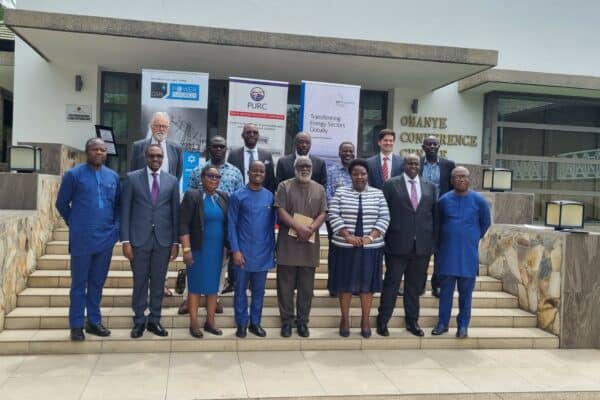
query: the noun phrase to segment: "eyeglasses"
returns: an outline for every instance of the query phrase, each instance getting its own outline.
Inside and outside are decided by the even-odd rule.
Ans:
[[[226,148],[226,146],[224,145],[211,145],[211,148],[216,149],[221,149],[221,150]]]
[[[169,127],[169,125],[159,124],[152,124],[152,127],[158,129],[168,129]]]
[[[256,136],[259,132],[256,130],[247,130],[243,133],[248,134],[256,134]]]
[[[209,174],[207,174],[205,175],[207,179],[212,180],[219,180],[221,179],[221,175]]]
[[[153,155],[148,155],[147,157],[152,159],[153,158],[157,158],[161,159],[165,157],[161,154],[151,154]]]

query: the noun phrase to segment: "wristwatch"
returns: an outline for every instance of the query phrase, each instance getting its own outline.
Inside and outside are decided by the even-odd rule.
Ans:
[[[191,251],[191,247],[183,247],[182,251],[183,251],[184,254],[189,252]]]
[[[367,237],[371,240],[369,241],[374,242],[375,239],[370,235],[367,235]]]

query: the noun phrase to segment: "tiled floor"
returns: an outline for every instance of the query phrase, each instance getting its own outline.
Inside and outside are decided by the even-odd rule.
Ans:
[[[230,398],[241,398],[354,396],[358,398],[424,394],[465,394],[490,393],[489,397],[468,396],[472,398],[508,399],[518,395],[493,393],[519,393],[520,398],[534,398],[522,393],[596,391],[580,398],[600,398],[600,350],[358,350],[354,351],[295,351],[172,353],[78,355],[0,356],[0,400],[55,399],[150,399],[171,400]],[[566,394],[558,398],[571,398]],[[454,398],[468,398],[464,395]]]

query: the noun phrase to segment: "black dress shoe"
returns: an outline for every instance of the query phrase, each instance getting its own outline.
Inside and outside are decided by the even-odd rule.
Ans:
[[[307,325],[303,323],[301,323],[297,325],[297,332],[300,337],[309,337],[309,329]]]
[[[258,324],[256,325],[250,324],[248,330],[255,335],[259,337],[266,337],[266,331]]]
[[[168,332],[159,322],[155,323],[148,322],[147,325],[147,330],[158,336],[164,337],[168,336]]]
[[[83,331],[83,328],[72,328],[70,331],[70,337],[72,341],[84,341],[85,339],[85,335]]]
[[[456,338],[463,339],[468,337],[468,328],[464,327],[459,327],[456,334]]]
[[[398,291],[398,296],[404,296],[404,289],[402,288],[401,287]]]
[[[369,329],[365,330],[361,329],[361,336],[366,339],[370,338],[372,335],[371,329]]]
[[[220,329],[212,326],[207,323],[205,323],[204,326],[204,330],[214,335],[221,336],[223,333]]]
[[[197,328],[189,327],[189,331],[190,335],[196,338],[203,338],[203,334],[201,330]]]
[[[235,335],[239,338],[245,338],[247,335],[247,329],[246,325],[238,325],[237,328]]]
[[[432,295],[437,298],[439,299],[440,297],[440,288],[432,288]]]
[[[382,323],[378,323],[377,326],[376,331],[378,335],[383,336],[389,336],[390,334],[388,329],[387,324]]]
[[[221,291],[221,294],[225,294],[228,293],[233,292],[235,288],[234,289],[234,284],[230,283],[228,283],[226,287]]]
[[[342,337],[349,337],[350,333],[349,326],[349,321],[345,320],[347,319],[342,318],[340,321],[339,328],[339,335]]]
[[[416,336],[424,336],[424,332],[420,327],[418,323],[419,322],[414,321],[416,322],[408,323],[407,321],[406,326],[406,330]]]
[[[111,331],[102,325],[102,323],[95,325],[88,322],[87,324],[86,322],[85,332],[91,334],[102,337],[106,337],[111,335]]]
[[[292,328],[291,324],[286,323],[281,326],[281,330],[280,334],[281,336],[286,338],[291,337],[292,333]]]
[[[178,309],[178,314],[180,315],[184,315],[189,313],[189,309],[187,304],[187,300],[184,300]]]
[[[448,332],[448,327],[445,326],[439,323],[434,327],[434,328],[431,333],[432,335],[437,336],[441,335],[444,333]]]
[[[142,336],[145,329],[145,325],[143,324],[135,324],[132,330],[131,329],[130,337],[134,339],[140,338]]]

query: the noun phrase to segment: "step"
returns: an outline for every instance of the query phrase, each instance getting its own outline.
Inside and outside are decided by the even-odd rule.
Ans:
[[[27,288],[17,296],[17,307],[69,307],[69,288]],[[503,292],[474,291],[472,308],[518,308],[518,300],[516,296]],[[132,288],[105,288],[103,294],[102,307],[129,307],[131,303]],[[315,290],[312,303],[313,307],[337,307],[339,303],[337,297],[330,297],[327,290]],[[277,298],[276,289],[268,289],[265,294],[264,307],[277,307]],[[421,307],[438,307],[438,300],[428,292],[421,297]],[[176,294],[172,297],[165,297],[163,301],[163,307],[175,307],[180,305],[184,296]],[[220,296],[222,304],[226,307],[232,307],[233,301],[233,293]],[[352,306],[359,306],[361,300],[355,295],[352,300]],[[379,306],[379,294],[375,294],[373,301],[373,307]],[[402,306],[403,297],[398,297],[398,307]],[[455,292],[455,302],[459,296]]]
[[[68,329],[68,307],[18,307],[5,316],[5,329]],[[536,327],[537,319],[535,315],[517,308],[473,308],[472,312],[471,327]],[[105,326],[116,329],[132,327],[132,310],[128,307],[103,307],[102,313]],[[316,307],[311,310],[310,325],[314,327],[336,328],[339,324],[340,312],[339,307]],[[177,315],[177,307],[163,308],[161,323],[167,328],[176,328],[189,326],[189,315]],[[275,307],[264,307],[263,312],[262,323],[263,327],[280,327],[279,309]],[[437,323],[438,315],[438,309],[421,307],[419,322],[421,326],[431,328]],[[228,328],[236,327],[232,307],[225,307],[223,314],[217,314],[216,323],[219,327]],[[404,311],[402,307],[396,307],[392,318],[389,323],[389,327],[404,327]],[[361,311],[359,307],[350,308],[350,326],[355,327],[360,327]],[[371,323],[374,327],[377,309],[373,308],[371,312]],[[202,321],[205,314],[205,310],[201,307],[198,312]],[[452,317],[450,326],[455,326],[456,320]],[[458,309],[453,309],[452,313],[453,317],[458,313]]]
[[[45,254],[52,255],[68,255],[68,240],[54,240],[46,243],[46,247]],[[122,245],[120,242],[114,245],[113,251],[113,255],[123,256]],[[326,260],[328,253],[328,246],[326,245],[320,247],[320,257]],[[180,256],[181,254],[181,248],[180,250]]]
[[[348,338],[340,338],[335,329],[321,328],[311,328],[309,338],[300,338],[295,333],[289,338],[280,338],[278,328],[266,328],[267,338],[259,338],[249,334],[247,338],[237,339],[234,329],[223,329],[223,336],[214,336],[206,333],[203,339],[192,338],[186,328],[171,329],[168,337],[162,338],[146,332],[142,338],[135,340],[129,338],[129,329],[113,329],[110,337],[102,338],[88,335],[85,342],[73,342],[69,340],[68,331],[64,329],[30,330],[5,331],[0,333],[0,354],[9,355],[96,353],[191,352],[275,351],[344,350],[401,349],[537,349],[559,348],[559,338],[536,328],[480,328],[474,327],[469,329],[469,337],[465,339],[455,339],[453,329],[446,335],[433,337],[428,329],[425,336],[421,338],[412,335],[403,328],[390,328],[390,337],[381,337],[374,333],[370,339],[363,339],[355,328]]]
[[[70,287],[71,278],[69,270],[35,270],[28,278],[27,286],[34,288],[52,288],[59,287],[66,288]],[[117,271],[110,270],[104,288],[132,288],[132,272],[127,270]],[[475,290],[480,291],[502,291],[502,282],[492,277],[486,276],[478,276],[475,285]],[[315,273],[315,289],[326,289],[327,285],[327,273]],[[276,288],[276,272],[269,272],[267,276],[267,289],[272,289]],[[168,271],[168,283],[169,287],[174,287],[175,281],[177,275],[177,271]],[[430,289],[430,277],[428,275],[427,288]]]

